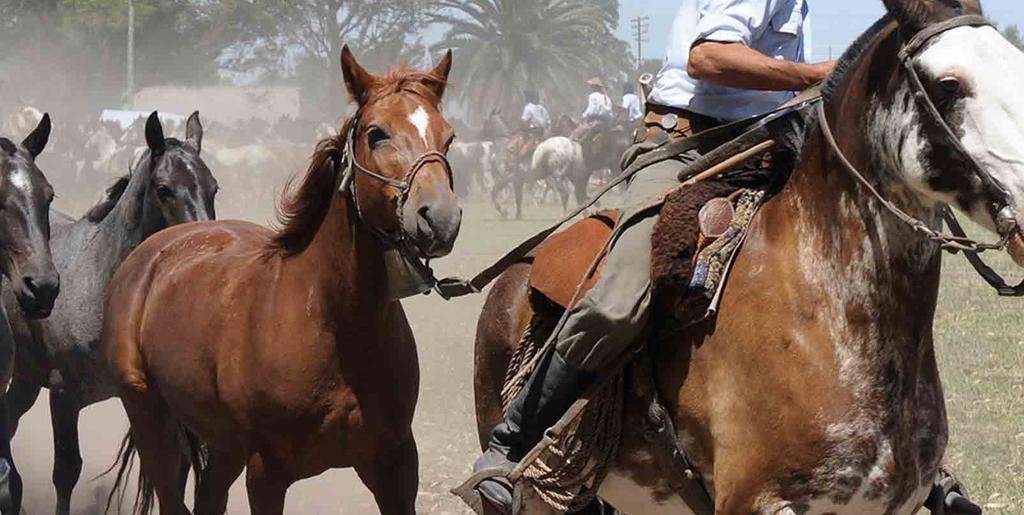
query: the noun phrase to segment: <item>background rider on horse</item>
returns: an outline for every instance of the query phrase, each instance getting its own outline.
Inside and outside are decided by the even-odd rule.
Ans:
[[[586,82],[591,91],[588,97],[587,107],[582,115],[580,124],[572,134],[572,139],[579,141],[584,141],[611,125],[613,117],[613,104],[605,89],[603,82],[598,78],[593,78]]]
[[[524,139],[519,154],[523,158],[531,156],[536,147],[547,135],[551,122],[548,110],[540,103],[539,94],[534,90],[528,90],[523,93],[526,101],[521,117]]]
[[[793,98],[795,94],[824,80],[833,69],[833,62],[809,63],[806,42],[808,3],[777,0],[684,0],[673,24],[667,58],[648,103],[644,122],[646,143],[684,138],[720,124],[762,114]],[[609,252],[598,282],[568,314],[565,322],[522,391],[510,404],[505,422],[495,427],[485,453],[476,461],[475,470],[504,468],[510,470],[541,438],[545,430],[555,423],[588,385],[620,359],[641,336],[648,321],[651,301],[650,270],[651,237],[657,216],[638,219],[631,214],[650,199],[678,187],[677,173],[700,156],[695,150],[641,170],[630,183],[623,202],[621,220],[630,222]],[[611,104],[600,81],[594,79],[584,122],[573,136],[581,137],[610,123]],[[478,487],[485,500],[508,512],[512,502],[508,480],[501,476],[483,481]]]
[[[630,125],[636,124],[643,118],[644,114],[642,103],[639,97],[636,93],[635,85],[627,81],[623,86],[623,94],[620,103],[620,117],[623,122]]]

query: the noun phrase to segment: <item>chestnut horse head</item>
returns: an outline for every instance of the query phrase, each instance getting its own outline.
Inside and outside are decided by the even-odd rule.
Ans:
[[[380,234],[399,235],[397,239],[408,239],[423,258],[444,257],[451,252],[460,229],[461,211],[453,188],[451,171],[445,156],[456,135],[440,111],[440,103],[445,91],[452,60],[450,50],[433,70],[426,72],[410,72],[400,69],[384,76],[373,75],[361,66],[346,45],[341,60],[344,81],[351,97],[358,105],[357,114],[346,123],[345,134],[349,139],[350,159],[357,171],[351,179],[352,199],[363,222]]]
[[[13,284],[13,289],[22,310],[30,317],[43,318],[49,315],[59,290],[59,277],[53,263],[49,243],[50,232],[49,208],[54,196],[54,190],[36,164],[36,159],[46,147],[51,129],[49,115],[43,115],[36,128],[18,145],[5,138],[0,138],[0,234],[0,270]]]

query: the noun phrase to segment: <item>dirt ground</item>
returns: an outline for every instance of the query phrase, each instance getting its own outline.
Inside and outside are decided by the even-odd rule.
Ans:
[[[1024,514],[1024,340],[1020,300],[995,298],[959,259],[947,259],[943,295],[937,323],[939,352],[950,413],[952,438],[948,459],[973,488],[974,497],[982,502],[990,513]],[[469,297],[446,303],[433,296],[408,300],[405,304],[418,341],[422,373],[422,386],[415,426],[420,451],[421,485],[418,505],[420,513],[445,514],[469,513],[447,491],[465,477],[477,453],[472,398],[472,340],[483,296]],[[499,221],[492,207],[478,201],[466,204],[464,228],[453,256],[436,263],[440,275],[469,275],[489,264],[503,252],[555,218],[559,211],[553,208],[527,207],[528,220],[520,222]],[[110,401],[85,409],[80,424],[85,465],[73,504],[73,514],[101,513],[110,482],[109,477],[94,479],[109,466],[128,424],[117,401]],[[26,511],[31,515],[52,512],[55,498],[51,484],[52,439],[45,392],[23,421],[13,449],[26,483]],[[377,513],[373,500],[351,471],[339,470],[294,485],[288,493],[287,511],[299,514],[339,513],[352,515]],[[246,209],[227,192],[217,205],[221,218],[239,217],[264,222],[272,211],[270,205]],[[229,514],[248,513],[244,486],[240,480],[232,489]],[[63,198],[65,207],[82,205]],[[87,194],[90,199],[100,194],[98,190]],[[1008,269],[1007,261],[1001,260],[1002,269]]]

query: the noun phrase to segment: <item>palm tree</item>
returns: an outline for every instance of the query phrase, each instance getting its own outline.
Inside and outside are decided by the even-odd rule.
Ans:
[[[523,90],[539,89],[553,111],[572,112],[581,107],[585,91],[583,81],[592,76],[624,80],[623,71],[629,69],[628,45],[613,36],[618,14],[618,2],[611,0],[441,0],[438,11],[431,15],[434,21],[448,26],[448,31],[436,47],[451,47],[457,50],[456,69],[453,73],[460,98],[477,119],[496,108],[514,114],[522,105]]]

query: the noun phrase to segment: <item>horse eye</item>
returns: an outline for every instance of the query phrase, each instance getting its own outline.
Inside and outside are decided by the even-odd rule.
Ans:
[[[164,185],[157,185],[156,190],[157,194],[160,198],[165,200],[173,197],[173,191],[168,186]]]
[[[389,141],[391,137],[386,132],[378,127],[370,127],[368,134],[368,143],[371,149],[375,149]]]
[[[951,77],[946,77],[939,80],[939,85],[945,95],[954,97],[958,97],[962,96],[963,87],[959,79]]]

